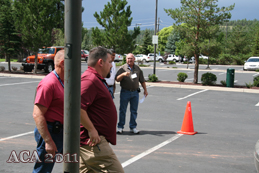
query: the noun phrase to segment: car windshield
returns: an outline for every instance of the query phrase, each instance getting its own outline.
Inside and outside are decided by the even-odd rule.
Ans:
[[[251,58],[250,60],[249,58],[247,62],[259,62],[259,58]]]
[[[90,53],[86,50],[84,50],[85,55],[86,54],[88,54]]]
[[[38,53],[47,54],[54,54],[55,50],[55,48],[47,48],[45,49],[39,49]]]

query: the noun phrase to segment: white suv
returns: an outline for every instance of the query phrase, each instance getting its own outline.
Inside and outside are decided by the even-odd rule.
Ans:
[[[163,62],[163,57],[158,55],[157,53],[156,55],[156,61]],[[154,53],[150,53],[147,55],[149,58],[149,60],[154,61]]]
[[[166,60],[166,61],[170,61],[179,62],[181,58],[180,56],[172,55],[174,54],[169,54]]]

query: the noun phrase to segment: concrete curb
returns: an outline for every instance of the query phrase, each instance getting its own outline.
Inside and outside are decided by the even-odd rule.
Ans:
[[[160,83],[150,82],[146,82],[146,85],[149,86],[165,87],[178,88],[183,88],[204,90],[205,89],[210,90],[221,91],[236,92],[253,93],[259,93],[259,90],[252,89],[236,88],[221,87],[209,86],[200,86],[190,85],[174,84]],[[46,76],[31,75],[17,74],[10,74],[0,73],[0,76],[11,77],[29,78],[36,79],[42,79]],[[119,84],[117,81],[116,84]]]
[[[190,85],[174,84],[158,83],[152,82],[154,83],[150,82],[146,82],[146,85],[149,86],[165,87],[178,88],[183,88],[204,90],[205,89],[210,90],[221,91],[236,92],[253,93],[259,93],[259,90],[252,89],[236,88],[221,87],[209,86],[200,86]]]
[[[46,76],[32,75],[18,74],[10,74],[0,73],[0,76],[8,77],[12,77],[27,78],[42,79]]]

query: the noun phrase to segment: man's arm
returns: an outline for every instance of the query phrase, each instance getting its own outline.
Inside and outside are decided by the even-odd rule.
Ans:
[[[119,82],[123,79],[124,76],[129,76],[130,74],[130,72],[125,72],[117,76],[116,81]]]
[[[97,131],[91,121],[86,111],[82,109],[81,110],[81,124],[88,130],[88,134],[90,138],[88,142],[86,142],[90,145],[88,146],[94,146],[100,142],[101,140]]]
[[[45,148],[46,152],[52,154],[54,158],[55,155],[55,152],[58,151],[56,146],[50,134],[48,129],[46,120],[44,116],[44,115],[47,111],[48,108],[45,107],[41,105],[37,104],[35,106],[34,104],[33,117],[35,121],[36,125],[36,126],[40,134],[44,140],[45,142]]]
[[[144,90],[144,94],[146,98],[148,94],[145,82],[141,83],[141,84]]]

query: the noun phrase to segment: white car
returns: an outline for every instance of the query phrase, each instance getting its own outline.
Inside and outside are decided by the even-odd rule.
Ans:
[[[114,62],[118,62],[123,60],[123,56],[119,54],[115,54],[115,57]]]
[[[245,63],[243,69],[244,70],[254,70],[259,69],[259,57],[250,57]]]
[[[180,56],[172,55],[174,54],[169,54],[166,60],[166,61],[170,61],[179,62],[181,58]]]
[[[149,62],[150,60],[148,56],[143,54],[137,54],[135,57],[135,61],[138,61]]]
[[[150,61],[154,61],[154,53],[149,53],[147,56]],[[159,56],[157,53],[156,55],[156,61],[163,62],[163,60],[164,60],[162,56]]]
[[[208,56],[200,55],[199,58],[208,59]]]

